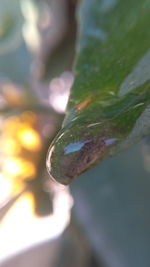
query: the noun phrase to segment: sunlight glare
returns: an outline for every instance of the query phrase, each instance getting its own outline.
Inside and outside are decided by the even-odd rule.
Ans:
[[[12,256],[22,251],[39,243],[54,239],[58,237],[62,233],[69,223],[70,219],[70,210],[73,204],[72,196],[71,198],[67,187],[65,187],[55,191],[54,204],[54,209],[53,213],[49,216],[42,218],[35,216],[34,212],[34,208],[33,197],[31,193],[27,193],[21,196],[6,215],[2,221],[0,228],[0,245],[1,249],[0,256],[0,262],[7,258]]]
[[[12,190],[12,185],[10,181],[5,178],[1,173],[0,176],[0,208],[2,207],[5,202],[6,202],[10,195]]]
[[[11,157],[13,158],[6,158],[8,159],[4,161],[3,165],[2,170],[4,174],[5,175],[14,178],[21,178],[19,179],[26,178],[31,178],[35,176],[36,174],[36,168],[34,164],[32,162],[19,158]]]

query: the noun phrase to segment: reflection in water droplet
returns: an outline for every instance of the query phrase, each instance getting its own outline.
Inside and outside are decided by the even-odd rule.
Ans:
[[[84,140],[86,141],[81,141],[73,143],[71,143],[64,147],[64,153],[65,155],[73,152],[78,151],[85,145],[83,144],[90,142],[90,140]]]
[[[98,122],[96,123],[92,123],[87,126],[87,127],[91,127],[102,124],[102,122]]]
[[[105,143],[107,146],[112,144],[117,141],[117,138],[109,138],[111,139],[107,139],[106,138]]]
[[[83,141],[82,141],[71,143],[64,147],[64,154],[66,155],[70,153],[78,151],[87,143],[92,142],[92,140],[85,140]],[[102,138],[97,139],[100,140],[104,142],[106,146],[113,144],[116,141],[118,140],[115,138],[106,139]]]
[[[91,133],[86,136],[88,132],[85,132],[86,127],[82,127],[77,133],[77,135],[73,134],[74,129],[67,130],[62,136],[62,131],[56,138],[50,148],[48,153],[47,160],[47,167],[48,171],[52,178],[56,179],[59,182],[65,185],[69,184],[74,177],[78,176],[94,165],[97,161],[103,159],[105,155],[109,152],[110,148],[118,141],[118,138],[112,137],[112,132],[111,134],[101,133],[95,137]],[[82,133],[83,128],[84,132]],[[99,130],[99,126],[97,129]],[[81,129],[81,134],[80,132]]]
[[[52,148],[51,146],[47,155],[46,164],[48,172],[51,173],[51,156],[55,147],[53,145]]]

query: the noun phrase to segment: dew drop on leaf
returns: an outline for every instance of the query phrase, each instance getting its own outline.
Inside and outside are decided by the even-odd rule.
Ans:
[[[96,161],[102,160],[109,152],[113,146],[118,140],[114,135],[112,138],[112,132],[104,131],[104,129],[101,133],[99,127],[95,126],[89,128],[91,129],[87,131],[88,127],[82,126],[75,132],[74,126],[68,130],[67,130],[62,133],[63,129],[54,140],[49,149],[47,159],[47,168],[49,173],[52,178],[61,183],[65,185],[69,184],[73,179],[81,174],[90,168],[98,162]]]

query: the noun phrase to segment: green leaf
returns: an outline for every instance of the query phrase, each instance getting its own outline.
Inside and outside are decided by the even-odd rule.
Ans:
[[[117,0],[111,1],[105,0],[82,0],[79,11],[80,31],[77,46],[77,54],[75,68],[75,81],[71,91],[68,107],[68,111],[61,131],[60,131],[50,147],[47,160],[47,166],[51,176],[61,183],[66,184],[70,183],[72,179],[85,171],[98,161],[115,154],[125,149],[142,138],[150,133],[150,108],[149,104],[150,100],[150,33],[149,29],[150,19],[150,4],[149,0],[133,0],[129,1]]]

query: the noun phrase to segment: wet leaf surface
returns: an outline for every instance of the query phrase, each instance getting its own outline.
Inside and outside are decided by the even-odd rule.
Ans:
[[[138,141],[144,136],[149,134],[150,126],[149,122],[150,114],[149,101],[150,103],[150,88],[149,60],[150,38],[149,25],[150,19],[149,15],[150,9],[150,2],[146,0],[135,1],[135,0],[125,2],[121,0],[109,1],[105,1],[93,0],[95,1],[83,0],[79,9],[80,32],[77,44],[77,55],[75,67],[75,80],[71,92],[69,101],[67,114],[62,129],[56,137],[49,150],[47,161],[47,167],[52,177],[61,183],[66,184],[70,183],[73,178],[84,172],[99,161],[107,157],[118,153]]]

